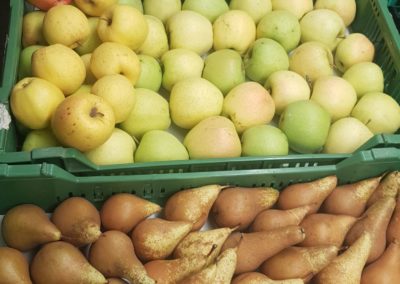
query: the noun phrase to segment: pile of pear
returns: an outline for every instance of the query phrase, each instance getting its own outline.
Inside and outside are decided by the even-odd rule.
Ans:
[[[10,106],[22,138],[21,151],[59,146],[76,148],[96,165],[122,164],[126,163],[249,156],[287,155],[290,151],[298,153],[351,153],[376,134],[396,132],[400,126],[400,105],[388,94],[384,93],[384,75],[381,67],[374,63],[375,47],[371,39],[361,33],[347,33],[356,15],[356,0],[292,0],[288,1],[270,0],[259,1],[189,0],[140,0],[67,0],[42,10],[29,11],[23,17],[20,61],[18,80],[10,95]],[[28,0],[32,4],[42,8],[45,0]]]
[[[216,283],[220,284],[279,283],[302,283],[391,284],[400,282],[400,171],[394,171],[346,184],[339,184],[337,176],[332,175],[309,181],[289,184],[280,191],[271,187],[246,187],[212,184],[177,191],[169,196],[163,206],[129,193],[117,193],[108,197],[99,209],[82,197],[69,197],[57,205],[51,214],[47,214],[35,204],[23,204],[13,207],[5,214],[1,226],[2,235],[7,247],[0,247],[0,278],[3,283],[72,283],[133,283]]]

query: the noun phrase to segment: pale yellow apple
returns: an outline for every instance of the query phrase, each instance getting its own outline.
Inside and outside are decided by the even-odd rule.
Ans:
[[[136,101],[135,90],[133,86],[129,80],[125,76],[118,74],[113,74],[104,76],[97,80],[92,86],[91,93],[102,97],[107,100],[112,107],[114,111],[115,117],[115,122],[119,123],[125,120],[130,114],[133,108]]]
[[[79,94],[83,94],[90,93],[91,91],[92,85],[88,84],[82,84],[75,92],[70,95]]]
[[[375,49],[374,45],[367,36],[361,33],[351,33],[344,39],[339,43],[336,49],[334,57],[335,65],[341,72],[345,72],[348,68],[357,63],[362,62],[372,62],[374,58],[375,53]]]
[[[119,127],[136,138],[139,139],[148,131],[156,129],[161,130],[165,130],[169,128],[171,121],[169,110],[169,105],[167,100],[159,94],[149,89],[137,88],[136,91],[136,102],[129,116],[126,120],[119,124]]]
[[[134,153],[136,149],[136,144],[133,138],[126,132],[118,128],[115,128],[112,133],[110,137],[102,144],[95,148],[91,150],[84,152],[84,155],[92,162],[97,165],[108,165],[119,164],[134,163]]]
[[[92,56],[90,62],[90,68],[92,72],[96,78],[101,78],[102,76],[114,74],[120,74],[126,76],[131,82],[134,85],[138,79],[140,74],[140,62],[137,55],[133,50],[126,46],[120,43],[110,42],[104,42],[93,51]]]
[[[315,9],[330,9],[338,13],[342,18],[346,26],[350,26],[354,19],[356,14],[356,9],[357,9],[355,0],[316,0],[314,5]]]
[[[201,55],[206,53],[213,47],[213,30],[211,22],[204,16],[196,12],[188,10],[184,10],[176,13],[169,18],[166,24],[166,29],[169,36],[169,43],[170,49],[183,48],[192,50]]]
[[[10,104],[12,112],[16,119],[22,124],[30,129],[43,129],[49,126],[51,117],[56,108],[65,98],[61,90],[53,84],[43,79],[34,77],[26,77],[17,82],[13,88],[10,97]]]
[[[271,0],[273,10],[285,10],[289,11],[295,15],[298,19],[302,19],[303,15],[312,10],[313,10],[313,0]]]
[[[67,97],[59,104],[51,118],[51,128],[58,141],[63,145],[67,147],[72,147],[84,152],[88,151],[97,147],[104,143],[111,135],[115,126],[115,121],[114,112],[110,104],[103,98],[89,93],[72,95]]]
[[[334,122],[341,118],[349,116],[351,112],[357,101],[357,95],[355,90],[352,85],[342,78],[334,75],[324,76],[319,78],[314,82],[311,96],[311,100],[313,100],[318,103],[328,111],[331,117],[331,121]]]
[[[244,54],[252,43],[255,41],[256,35],[256,25],[254,21],[248,13],[244,11],[240,10],[230,10],[220,15],[214,22],[213,25],[213,39],[214,37],[213,48],[216,50],[222,49],[229,48],[233,49],[237,51],[241,54]]]
[[[88,53],[83,55],[82,54],[81,58],[84,63],[86,71],[85,81],[83,82],[86,84],[92,84],[97,80],[96,78],[92,72],[90,68],[90,64],[92,53]]]
[[[37,149],[51,147],[61,146],[60,144],[55,137],[50,128],[46,128],[44,129],[37,129],[29,131],[29,132],[25,138],[22,147],[21,151],[31,151],[35,149]]]
[[[89,0],[91,1],[85,0],[74,0],[75,5],[86,14],[90,16],[101,16],[103,12],[110,8],[114,5],[118,3],[118,0]]]
[[[90,31],[89,35],[85,41],[75,48],[75,51],[80,55],[82,55],[93,52],[94,49],[102,43],[102,42],[99,37],[97,31],[97,26],[99,22],[99,18],[97,17],[89,17],[88,19]]]
[[[253,19],[256,24],[260,21],[262,17],[272,10],[272,5],[271,0],[231,0],[229,6],[231,10],[242,10],[247,12]]]
[[[166,31],[164,25],[161,20],[156,17],[149,15],[144,15],[146,21],[148,25],[148,33],[144,42],[137,51],[138,53],[147,55],[151,56],[155,58],[159,58],[169,49],[169,45]]]
[[[107,10],[101,15],[97,30],[100,39],[104,42],[115,42],[123,44],[127,46],[135,51],[139,49],[146,39],[148,31],[148,25],[142,13],[135,8],[129,5],[116,5]]]
[[[88,20],[85,14],[79,9],[71,5],[56,5],[48,10],[43,20],[43,25],[42,29],[44,37],[49,44],[54,44],[59,43],[69,47],[74,48],[86,41],[90,33],[90,29]]]
[[[223,105],[222,114],[230,119],[234,123],[236,130],[239,134],[252,126],[266,124],[270,122],[274,116],[275,112],[275,105],[273,100],[268,91],[260,84],[256,82],[246,82],[236,86],[228,92],[224,99]]]
[[[181,0],[143,0],[143,3],[144,13],[150,15],[154,16],[158,18],[165,24],[169,17],[181,10],[182,4],[181,5]]]
[[[223,0],[200,0],[202,1],[194,0],[185,0],[182,4],[182,10],[190,10],[195,11],[201,14],[207,18],[212,22],[220,15],[225,12],[229,10],[229,7],[227,1]]]
[[[62,44],[54,44],[52,45],[43,47],[34,52],[32,56],[32,72],[33,76],[39,77],[49,81],[61,89],[66,96],[77,90],[84,81],[86,76],[86,70],[85,65],[80,56],[73,50]]]
[[[33,10],[35,11],[30,11],[24,14],[22,24],[22,39],[21,37],[22,46],[25,47],[32,45],[46,45],[47,43],[42,33],[43,19],[45,15],[45,11]]]

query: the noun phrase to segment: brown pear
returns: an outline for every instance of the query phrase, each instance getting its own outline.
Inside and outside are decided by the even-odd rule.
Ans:
[[[400,171],[395,171],[387,173],[385,176],[384,175],[380,183],[377,188],[368,200],[367,205],[367,207],[371,206],[374,203],[379,199],[386,196],[396,198],[399,191],[400,185]]]
[[[190,284],[207,284],[211,283],[216,284],[230,284],[235,270],[237,259],[236,248],[230,248],[221,253],[218,257],[215,263],[212,264],[198,272],[181,281],[181,283]]]
[[[58,241],[43,245],[33,258],[31,263],[30,270],[32,279],[35,284],[62,283],[66,284],[85,283],[91,283],[95,284],[107,283],[107,281],[103,275],[90,264],[80,250],[71,244],[63,241]]]
[[[0,283],[7,283],[32,284],[29,273],[29,265],[27,260],[23,254],[18,250],[13,248],[7,247],[0,247]]]
[[[27,251],[33,249],[39,245],[54,241],[61,240],[61,232],[49,219],[44,210],[33,204],[24,204],[22,205],[18,205],[7,211],[3,219],[1,229],[4,241],[10,247],[15,248],[21,251]]]
[[[388,226],[387,231],[387,242],[390,243],[394,241],[395,239],[400,240],[400,194],[397,199],[396,206]]]
[[[131,237],[137,257],[144,262],[157,259],[165,259],[171,254],[179,242],[191,231],[192,223],[187,221],[169,221],[158,218],[148,218],[139,223],[132,232]]]
[[[230,228],[218,228],[202,231],[197,231],[189,233],[176,247],[173,254],[174,258],[178,258],[200,256],[207,258],[207,264],[214,262],[217,257],[220,253],[223,245],[226,240],[234,229]]]
[[[319,209],[324,200],[325,200],[337,185],[337,177],[332,175],[309,182],[292,184],[283,189],[279,196],[278,203],[278,207],[281,209],[290,209],[305,205],[311,205],[312,207],[309,213],[316,213]]]
[[[364,233],[349,247],[341,254],[334,259],[326,266],[312,279],[312,283],[319,284],[336,284],[340,283],[353,284],[359,284],[361,279],[361,275],[372,246],[372,242],[369,233]]]
[[[107,284],[126,284],[128,283],[123,280],[119,278],[107,278],[107,282],[108,280]]]
[[[339,215],[320,213],[315,213],[317,214],[312,214],[304,218],[304,219],[299,225],[304,229],[306,237],[298,246],[304,246],[311,247],[309,246],[332,245],[341,247],[345,238],[347,233],[353,225],[357,220],[355,217],[346,215]]]
[[[245,187],[233,187],[222,190],[215,202],[211,210],[211,214],[218,227],[228,227],[232,228],[237,227],[239,231],[242,231],[248,227],[253,221],[257,214],[264,210],[271,208],[276,202],[279,196],[279,191],[275,189],[268,187],[249,188]]]
[[[244,233],[236,232],[231,234],[225,242],[221,251],[223,251],[229,248],[237,247],[237,263],[235,273],[236,274],[253,271],[259,267],[265,260],[276,254],[285,248],[296,244],[302,241],[305,236],[303,229],[299,226],[288,226],[284,227],[266,231],[255,232],[249,233]]]
[[[183,258],[163,260],[154,260],[146,263],[144,266],[149,276],[154,279],[156,284],[169,284],[178,283],[184,279],[206,267],[206,259],[202,256],[196,256],[191,258]]]
[[[162,209],[159,205],[129,193],[119,193],[112,196],[105,201],[100,211],[101,220],[103,227],[107,230],[116,230],[128,233],[141,221],[153,214],[158,212]]]
[[[353,216],[358,217],[365,211],[368,200],[378,186],[381,179],[381,177],[375,177],[373,178],[365,179],[355,183],[342,185],[335,188],[332,192],[325,200],[321,207],[321,211],[326,213],[333,214],[340,214]]]
[[[88,258],[90,263],[107,277],[125,278],[133,284],[139,284],[156,283],[147,274],[142,263],[136,258],[134,247],[130,238],[124,232],[112,230],[103,233],[98,239],[98,240],[91,245]]]
[[[300,247],[293,246],[285,249],[265,261],[261,266],[259,270],[270,278],[277,280],[296,278],[302,279],[307,282],[333,260],[338,255],[338,247],[331,245],[324,245],[326,246]]]
[[[248,273],[244,273],[237,276],[232,280],[231,284],[304,284],[304,281],[301,279],[295,279],[277,280],[273,280],[271,279],[265,275],[259,272],[246,272]]]
[[[291,209],[285,210],[275,209],[271,209],[265,210],[258,214],[254,220],[254,221],[250,228],[251,231],[264,231],[286,226],[293,225],[299,225],[304,218],[309,212],[312,207],[311,205],[306,205],[298,207]]]
[[[377,259],[384,252],[386,245],[386,233],[388,225],[396,204],[394,197],[382,197],[369,207],[364,213],[356,222],[349,231],[346,236],[345,240],[345,244],[350,245],[364,232],[368,232],[372,240],[373,245],[369,255],[367,263],[370,263]]]
[[[165,219],[173,221],[189,221],[193,223],[192,231],[199,230],[204,225],[208,218],[209,213],[213,204],[217,198],[220,192],[223,187],[219,185],[213,184],[200,187],[179,191],[169,197],[165,205],[164,214]]]
[[[396,239],[388,245],[383,254],[375,261],[364,268],[361,279],[361,284],[385,284],[400,283],[400,242]]]
[[[61,232],[62,236],[62,240],[69,242],[74,245],[79,247],[90,244],[97,240],[101,233],[100,228],[101,221],[100,220],[100,215],[96,207],[90,202],[84,198],[80,197],[71,197],[60,203],[55,209],[51,217],[51,220]]]

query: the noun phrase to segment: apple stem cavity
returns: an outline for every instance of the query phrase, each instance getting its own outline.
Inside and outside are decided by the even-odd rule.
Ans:
[[[90,116],[94,118],[98,116],[102,117],[105,115],[102,113],[97,111],[99,110],[95,107],[93,107],[90,112]]]

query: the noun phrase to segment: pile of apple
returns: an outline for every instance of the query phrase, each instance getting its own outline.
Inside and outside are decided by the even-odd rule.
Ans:
[[[181,190],[171,195],[163,206],[128,193],[117,193],[108,198],[99,210],[83,197],[70,197],[58,204],[49,218],[41,208],[33,204],[21,204],[10,209],[3,218],[1,229],[7,247],[0,247],[0,279],[5,283],[34,283],[38,284],[69,283],[126,283],[123,279],[132,284],[162,283],[211,284],[289,283],[352,284],[392,284],[400,282],[400,171],[393,171],[383,176],[371,177],[350,184],[338,185],[337,176],[331,175],[308,182],[292,184],[280,191],[270,187],[247,188],[213,184]],[[21,252],[31,252],[31,260],[27,261]]]
[[[390,95],[384,93],[384,78],[382,68],[374,63],[375,48],[370,39],[361,33],[350,33],[348,28],[354,19],[356,11],[355,0],[326,1],[298,0],[283,1],[277,0],[233,0],[228,3],[223,0],[160,0],[78,0],[73,1],[28,0],[32,4],[42,9],[26,13],[23,20],[22,49],[20,59],[19,80],[15,85],[10,96],[11,109],[16,120],[28,131],[21,150],[62,145],[78,149],[97,165],[105,164],[247,156],[287,155],[289,150],[300,153],[351,153],[375,134],[396,132],[400,126],[400,106]]]

